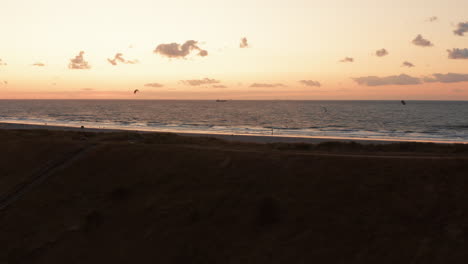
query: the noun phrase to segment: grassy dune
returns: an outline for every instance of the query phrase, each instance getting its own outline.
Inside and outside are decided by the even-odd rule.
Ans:
[[[361,145],[353,143],[289,144],[261,144],[226,142],[217,139],[184,137],[171,134],[91,133],[52,131],[5,131],[0,131],[1,163],[0,189],[5,196],[16,186],[27,185],[33,174],[46,164],[62,164],[44,181],[0,212],[0,263],[300,263],[463,263],[468,257],[466,249],[468,234],[468,175],[468,146],[410,143],[378,145]],[[63,160],[65,153],[74,153],[78,148],[87,150],[69,162]]]

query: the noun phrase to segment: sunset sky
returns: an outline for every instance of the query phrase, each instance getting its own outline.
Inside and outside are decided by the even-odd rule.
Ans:
[[[2,0],[0,19],[0,99],[78,98],[101,99],[336,99],[344,100],[373,99],[468,100],[468,0],[379,0],[329,0],[325,1],[311,0],[238,0],[234,1],[204,0],[191,1],[185,0],[160,1],[156,0],[82,0],[78,1],[58,0]],[[135,88],[141,91],[134,95]]]

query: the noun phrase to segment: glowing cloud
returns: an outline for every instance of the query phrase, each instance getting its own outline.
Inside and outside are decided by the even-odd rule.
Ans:
[[[451,50],[447,50],[448,54],[448,58],[451,59],[468,59],[468,48],[461,49],[457,48],[455,48]]]
[[[412,42],[414,45],[424,47],[429,47],[433,46],[433,42],[432,44],[431,41],[428,40],[423,38],[422,35],[419,34]]]
[[[340,60],[340,62],[345,63],[350,63],[354,62],[354,58],[350,57],[345,57],[344,59]]]
[[[183,83],[187,85],[194,86],[206,85],[211,84],[217,84],[221,82],[218,80],[207,78],[205,78],[203,79],[186,80],[180,81]]]
[[[376,51],[375,54],[376,56],[381,57],[382,57],[386,56],[390,53],[384,48],[381,49]]]
[[[450,73],[444,74],[436,73],[429,77],[425,77],[424,80],[426,82],[433,83],[431,82],[449,83],[468,82],[468,74]]]
[[[457,29],[453,31],[455,35],[464,36],[464,33],[468,32],[468,22],[461,22],[457,25]]]
[[[244,37],[243,39],[242,37],[239,47],[241,48],[245,48],[249,47],[248,41],[246,37]]]
[[[227,86],[223,85],[212,85],[213,88],[227,88]]]
[[[321,87],[321,83],[317,81],[309,80],[303,80],[299,81],[299,82],[307,86],[314,87]]]
[[[398,75],[383,77],[372,76],[353,78],[354,81],[361,85],[370,86],[374,86],[397,85],[413,85],[420,84],[422,79],[403,74],[399,75]]]
[[[407,61],[404,61],[402,65],[402,67],[406,67],[411,68],[416,66],[412,63]]]
[[[69,69],[90,69],[91,67],[88,63],[88,62],[84,60],[84,51],[80,51],[79,55],[72,59],[70,59],[70,62],[68,66]]]
[[[268,88],[281,87],[285,87],[285,85],[280,83],[253,83],[253,84],[249,86],[255,88]]]
[[[208,55],[207,51],[200,48],[197,44],[199,42],[192,40],[188,40],[183,44],[181,45],[177,43],[162,44],[158,45],[154,51],[153,52],[169,58],[184,58],[189,55],[191,51],[195,50],[199,51],[197,55],[200,56],[204,57]]]
[[[138,60],[125,60],[122,53],[117,53],[114,57],[113,59],[107,59],[109,63],[110,63],[115,66],[116,65],[120,62],[126,64],[134,64],[138,63]]]
[[[146,87],[159,88],[164,86],[164,85],[157,83],[148,83],[143,85]]]
[[[38,62],[33,64],[32,65],[32,66],[43,67],[45,66],[45,64],[40,62]]]

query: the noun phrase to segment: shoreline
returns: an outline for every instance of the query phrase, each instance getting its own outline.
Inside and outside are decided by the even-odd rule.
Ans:
[[[264,135],[232,134],[201,133],[193,132],[163,131],[136,130],[130,129],[98,128],[85,128],[66,126],[48,125],[28,124],[18,123],[0,122],[0,129],[13,130],[30,130],[34,129],[47,130],[76,131],[81,131],[99,133],[126,132],[143,133],[171,133],[182,136],[195,137],[211,137],[228,141],[232,141],[264,144],[271,143],[301,143],[316,144],[326,142],[354,142],[362,144],[385,144],[409,142],[444,144],[468,144],[468,142],[446,141],[413,140],[397,139],[399,140],[391,139],[356,138],[338,137],[308,137]]]

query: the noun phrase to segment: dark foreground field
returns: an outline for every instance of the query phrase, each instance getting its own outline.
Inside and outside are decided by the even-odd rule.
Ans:
[[[263,145],[224,142],[215,139],[182,137],[170,134],[90,133],[51,131],[20,131],[2,130],[0,137],[0,263],[288,263],[465,263],[468,259],[468,146],[403,143],[383,145],[361,145],[349,143],[324,143],[317,145],[293,144],[273,144]]]

